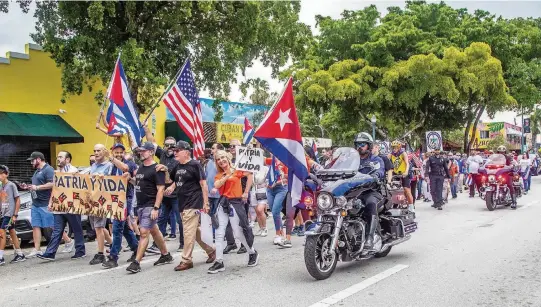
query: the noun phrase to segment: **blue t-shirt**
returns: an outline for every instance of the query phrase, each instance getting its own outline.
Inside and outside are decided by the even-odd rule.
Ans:
[[[111,162],[107,161],[101,164],[97,163],[97,162],[92,165],[91,168],[90,174],[92,175],[96,174],[111,175],[111,170],[112,172],[113,165]]]
[[[137,165],[132,161],[128,161],[123,159],[122,162],[128,165],[130,175],[132,178],[135,177],[137,169]],[[134,187],[128,180],[128,186],[126,196],[128,203],[132,203],[131,202],[133,198],[134,191]],[[119,169],[113,164],[112,170],[111,171],[111,175],[116,176],[120,176],[124,173],[123,171]]]
[[[49,164],[45,164],[43,168],[37,169],[32,178],[32,184],[37,186],[46,184],[54,181],[54,170]],[[39,190],[35,191],[35,197],[33,200],[33,205],[37,207],[44,207],[48,206],[50,197],[51,197],[52,189],[46,190]]]

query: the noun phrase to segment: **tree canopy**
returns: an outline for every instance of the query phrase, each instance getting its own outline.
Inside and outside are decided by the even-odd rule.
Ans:
[[[227,97],[239,71],[243,72],[256,59],[261,60],[265,66],[271,66],[274,74],[291,58],[296,58],[304,53],[306,43],[311,34],[308,26],[297,21],[301,3],[290,1],[268,2],[259,1],[233,2],[225,1],[199,2],[195,1],[95,2],[36,2],[37,31],[31,37],[47,51],[62,69],[62,84],[65,95],[80,94],[86,85],[91,89],[97,78],[105,86],[108,82],[117,56],[120,52],[133,97],[142,111],[158,98],[160,91],[189,56],[199,89],[207,88],[213,97]],[[102,92],[98,92],[97,99],[101,98]]]

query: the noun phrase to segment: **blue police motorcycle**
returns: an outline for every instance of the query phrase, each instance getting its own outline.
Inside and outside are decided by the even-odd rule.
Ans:
[[[317,177],[321,183],[316,198],[316,204],[318,209],[317,220],[305,233],[307,237],[304,252],[305,264],[310,275],[319,281],[331,276],[336,266],[338,261],[349,261],[385,257],[391,250],[392,246],[405,242],[411,238],[411,233],[417,229],[414,213],[410,212],[402,202],[396,204],[387,186],[369,174],[363,174],[358,171],[360,167],[360,158],[358,152],[352,148],[340,148],[335,151],[332,160],[328,167],[317,172]],[[365,248],[367,229],[366,222],[362,217],[365,206],[361,200],[363,194],[370,191],[377,191],[381,193],[382,197],[378,204],[378,211],[379,223],[374,238],[374,245],[370,248]],[[361,167],[370,167],[373,172],[378,166],[368,164]]]

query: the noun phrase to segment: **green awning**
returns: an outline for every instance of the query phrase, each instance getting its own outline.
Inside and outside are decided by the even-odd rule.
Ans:
[[[0,138],[7,138],[21,140],[29,139],[53,142],[57,142],[61,144],[68,143],[77,143],[84,142],[84,137],[80,134],[63,119],[57,115],[51,115],[9,112],[0,112]]]

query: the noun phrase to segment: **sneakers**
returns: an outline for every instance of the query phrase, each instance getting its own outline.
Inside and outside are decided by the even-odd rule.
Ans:
[[[108,260],[101,265],[105,268],[108,269],[114,268],[119,266],[117,260],[110,257],[108,257]]]
[[[136,252],[133,252],[131,256],[131,257],[126,261],[130,263],[136,261]]]
[[[268,230],[266,229],[260,229],[256,234],[256,236],[266,237],[268,234]]]
[[[90,265],[94,265],[103,263],[107,260],[105,260],[105,255],[103,254],[95,254],[95,255],[91,261],[89,263]]]
[[[179,249],[178,247],[177,252],[182,252],[184,248],[184,244],[181,243],[179,246]]]
[[[4,265],[5,263],[5,262],[4,258],[0,258],[0,266]]]
[[[281,243],[282,239],[283,238],[279,236],[275,236],[273,243],[275,245],[279,245]]]
[[[126,269],[128,271],[135,274],[136,273],[141,272],[141,268],[139,262],[135,261],[131,263]]]
[[[250,228],[254,228],[255,226],[255,222],[249,222],[249,226]]]
[[[81,259],[86,257],[86,254],[78,254],[76,253],[75,255],[71,257],[72,260],[76,260]]]
[[[296,226],[294,227],[293,228],[291,234],[292,235],[296,235],[298,234],[298,230],[299,230],[297,226]]]
[[[154,264],[154,266],[162,265],[164,264],[168,264],[172,262],[173,260],[173,258],[170,253],[165,254],[167,255],[161,255],[159,259]]]
[[[245,246],[241,245],[241,246],[237,252],[237,254],[243,254],[247,252],[247,250]]]
[[[53,256],[45,254],[37,254],[36,257],[42,260],[50,261],[54,261],[56,259]]]
[[[175,234],[172,234],[168,236],[167,239],[169,241],[175,240],[177,237]]]
[[[216,261],[208,270],[208,273],[211,274],[216,274],[216,273],[225,271],[225,267],[223,263],[223,262]]]
[[[228,245],[224,248],[223,253],[224,254],[230,254],[228,253],[234,250],[237,249],[237,245],[235,244],[231,244],[233,245]]]
[[[184,271],[193,268],[193,264],[192,262],[188,263],[184,262],[181,262],[179,265],[174,268],[174,271]]]
[[[216,257],[216,250],[213,251],[213,252],[208,255],[208,259],[206,261],[207,264],[213,263],[215,261]]]
[[[278,245],[283,248],[291,248],[292,246],[292,244],[290,240],[284,239],[285,240],[281,240],[277,245]]]
[[[72,239],[69,243],[65,243],[64,245],[64,249],[63,249],[62,253],[71,253],[73,251],[75,244],[75,240]]]
[[[146,252],[153,254],[161,254],[161,253],[158,248],[156,244],[154,243],[150,246],[152,247],[147,248]]]
[[[27,256],[26,254],[26,258],[28,258],[28,259],[36,257],[38,254],[41,255],[44,253],[40,250],[39,251],[34,248]]]
[[[22,262],[26,261],[26,256],[25,258],[24,254],[15,254],[14,258],[9,262],[11,263],[15,263]]]
[[[255,267],[258,263],[258,252],[255,250],[254,249],[255,253],[249,255],[248,267]]]
[[[297,233],[297,236],[301,237],[305,235],[305,231],[303,226],[299,226]]]

